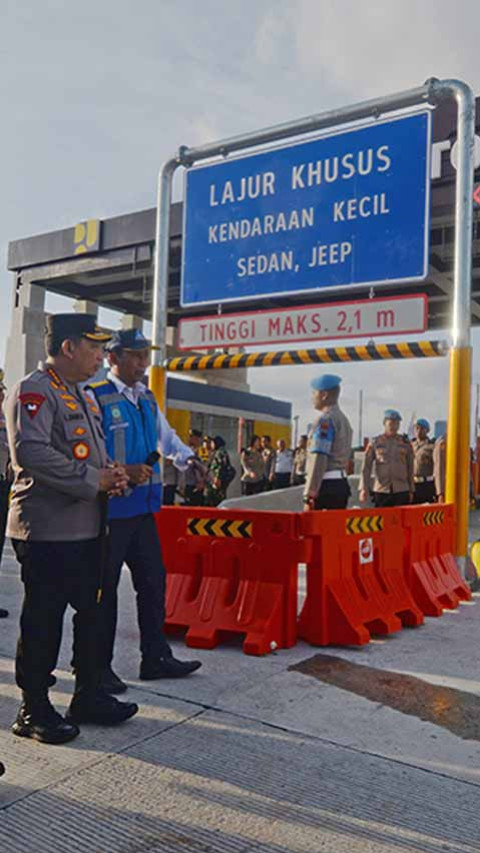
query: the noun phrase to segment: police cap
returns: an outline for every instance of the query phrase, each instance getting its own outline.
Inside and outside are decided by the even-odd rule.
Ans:
[[[140,329],[130,329],[115,332],[110,342],[107,347],[108,351],[124,350],[131,351],[136,351],[150,349],[151,345],[149,341],[145,337]]]
[[[96,318],[94,314],[71,313],[60,313],[47,316],[46,321],[46,337],[49,344],[59,347],[64,340],[75,338],[83,338],[102,343],[107,343],[111,338],[111,334],[99,328],[96,323]]]
[[[429,421],[423,418],[419,418],[415,421],[416,425],[423,428],[428,432],[430,431],[430,426]]]
[[[391,420],[402,421],[402,417],[401,415],[397,410],[393,409],[386,409],[384,412],[384,420]]]
[[[312,389],[318,391],[329,391],[334,389],[339,388],[342,380],[340,376],[329,374],[324,374],[320,376],[313,379],[310,384]]]

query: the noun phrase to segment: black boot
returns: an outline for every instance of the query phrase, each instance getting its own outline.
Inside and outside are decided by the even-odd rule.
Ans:
[[[202,665],[200,661],[181,661],[176,659],[172,656],[168,656],[142,660],[140,668],[140,680],[153,680],[165,678],[181,678],[185,677],[199,669]]]
[[[43,743],[58,744],[67,742],[75,738],[81,732],[76,724],[66,720],[55,710],[46,696],[38,699],[30,700],[26,698],[20,708],[15,722],[12,727],[12,731],[15,735],[34,739]]]
[[[111,666],[107,666],[102,672],[100,678],[100,686],[103,691],[109,694],[113,694],[117,695],[126,692],[128,688],[126,684],[116,675]]]
[[[101,725],[113,726],[121,723],[134,716],[138,711],[138,704],[132,703],[120,702],[100,688],[89,693],[85,692],[80,692],[74,695],[66,715],[66,719],[78,723],[91,723]]]

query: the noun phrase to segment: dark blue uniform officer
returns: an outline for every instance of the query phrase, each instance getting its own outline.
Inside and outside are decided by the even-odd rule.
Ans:
[[[117,589],[123,562],[129,567],[136,592],[141,655],[140,679],[151,679],[186,676],[200,667],[199,661],[180,661],[174,658],[164,633],[165,605],[165,572],[154,516],[162,504],[162,477],[159,463],[152,458],[158,447],[164,457],[169,457],[178,468],[185,470],[193,457],[192,450],[181,441],[158,408],[155,398],[142,382],[149,364],[150,346],[140,330],[128,330],[116,333],[108,346],[110,370],[105,381],[90,386],[101,409],[108,456],[125,467],[132,487],[123,496],[112,498],[109,503],[110,552],[103,593],[103,623],[105,634],[103,687],[111,693],[121,692],[127,688],[111,669],[117,618]]]

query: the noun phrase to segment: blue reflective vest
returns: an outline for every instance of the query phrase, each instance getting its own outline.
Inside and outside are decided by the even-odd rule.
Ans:
[[[105,437],[108,456],[121,464],[133,464],[144,463],[151,452],[156,450],[158,445],[156,420],[157,405],[153,394],[149,391],[140,397],[138,407],[128,401],[124,395],[119,393],[113,382],[106,380],[90,386],[94,392],[102,412]],[[153,475],[148,483],[136,486],[120,497],[114,497],[109,500],[109,518],[113,519],[126,518],[159,511],[162,501],[162,479],[160,466],[158,462],[153,466]]]

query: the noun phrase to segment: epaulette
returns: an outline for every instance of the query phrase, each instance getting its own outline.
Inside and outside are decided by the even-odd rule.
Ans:
[[[93,388],[91,389],[96,388],[109,384],[107,380],[103,380],[96,382],[92,383],[88,383],[88,387]]]

